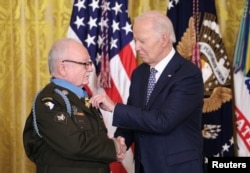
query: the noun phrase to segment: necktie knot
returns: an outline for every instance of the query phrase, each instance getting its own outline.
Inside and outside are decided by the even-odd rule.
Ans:
[[[154,86],[156,82],[155,73],[156,75],[157,71],[155,68],[151,68],[150,70],[150,74],[148,82],[147,94],[146,103],[147,103],[152,92],[154,88]]]
[[[157,72],[158,71],[154,68],[151,68],[150,70],[150,74],[154,75],[155,77],[155,75]]]

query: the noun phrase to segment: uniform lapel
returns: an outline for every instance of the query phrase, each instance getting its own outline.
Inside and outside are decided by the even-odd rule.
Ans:
[[[91,110],[91,106],[88,102],[86,98],[80,98],[74,94],[70,92],[70,94],[68,96],[71,102],[72,113],[77,115],[78,114],[87,114],[92,116],[93,114],[93,112]]]

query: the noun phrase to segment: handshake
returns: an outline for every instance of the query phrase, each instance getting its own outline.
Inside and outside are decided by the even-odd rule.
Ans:
[[[127,148],[125,143],[125,139],[122,137],[120,136],[116,138],[112,138],[115,144],[117,156],[117,161],[121,162],[125,157],[126,152]]]

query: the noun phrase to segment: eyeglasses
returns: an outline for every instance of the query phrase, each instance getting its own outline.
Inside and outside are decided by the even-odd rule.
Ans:
[[[80,62],[72,60],[64,60],[61,62],[68,62],[78,64],[84,66],[85,70],[86,69],[92,66],[93,62],[92,61],[86,62]]]

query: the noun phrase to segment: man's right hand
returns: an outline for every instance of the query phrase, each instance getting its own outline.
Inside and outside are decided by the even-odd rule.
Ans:
[[[117,157],[117,161],[120,161],[121,162],[125,157],[126,152],[127,148],[125,143],[125,139],[123,137],[119,136],[117,138],[113,138],[116,148]]]

